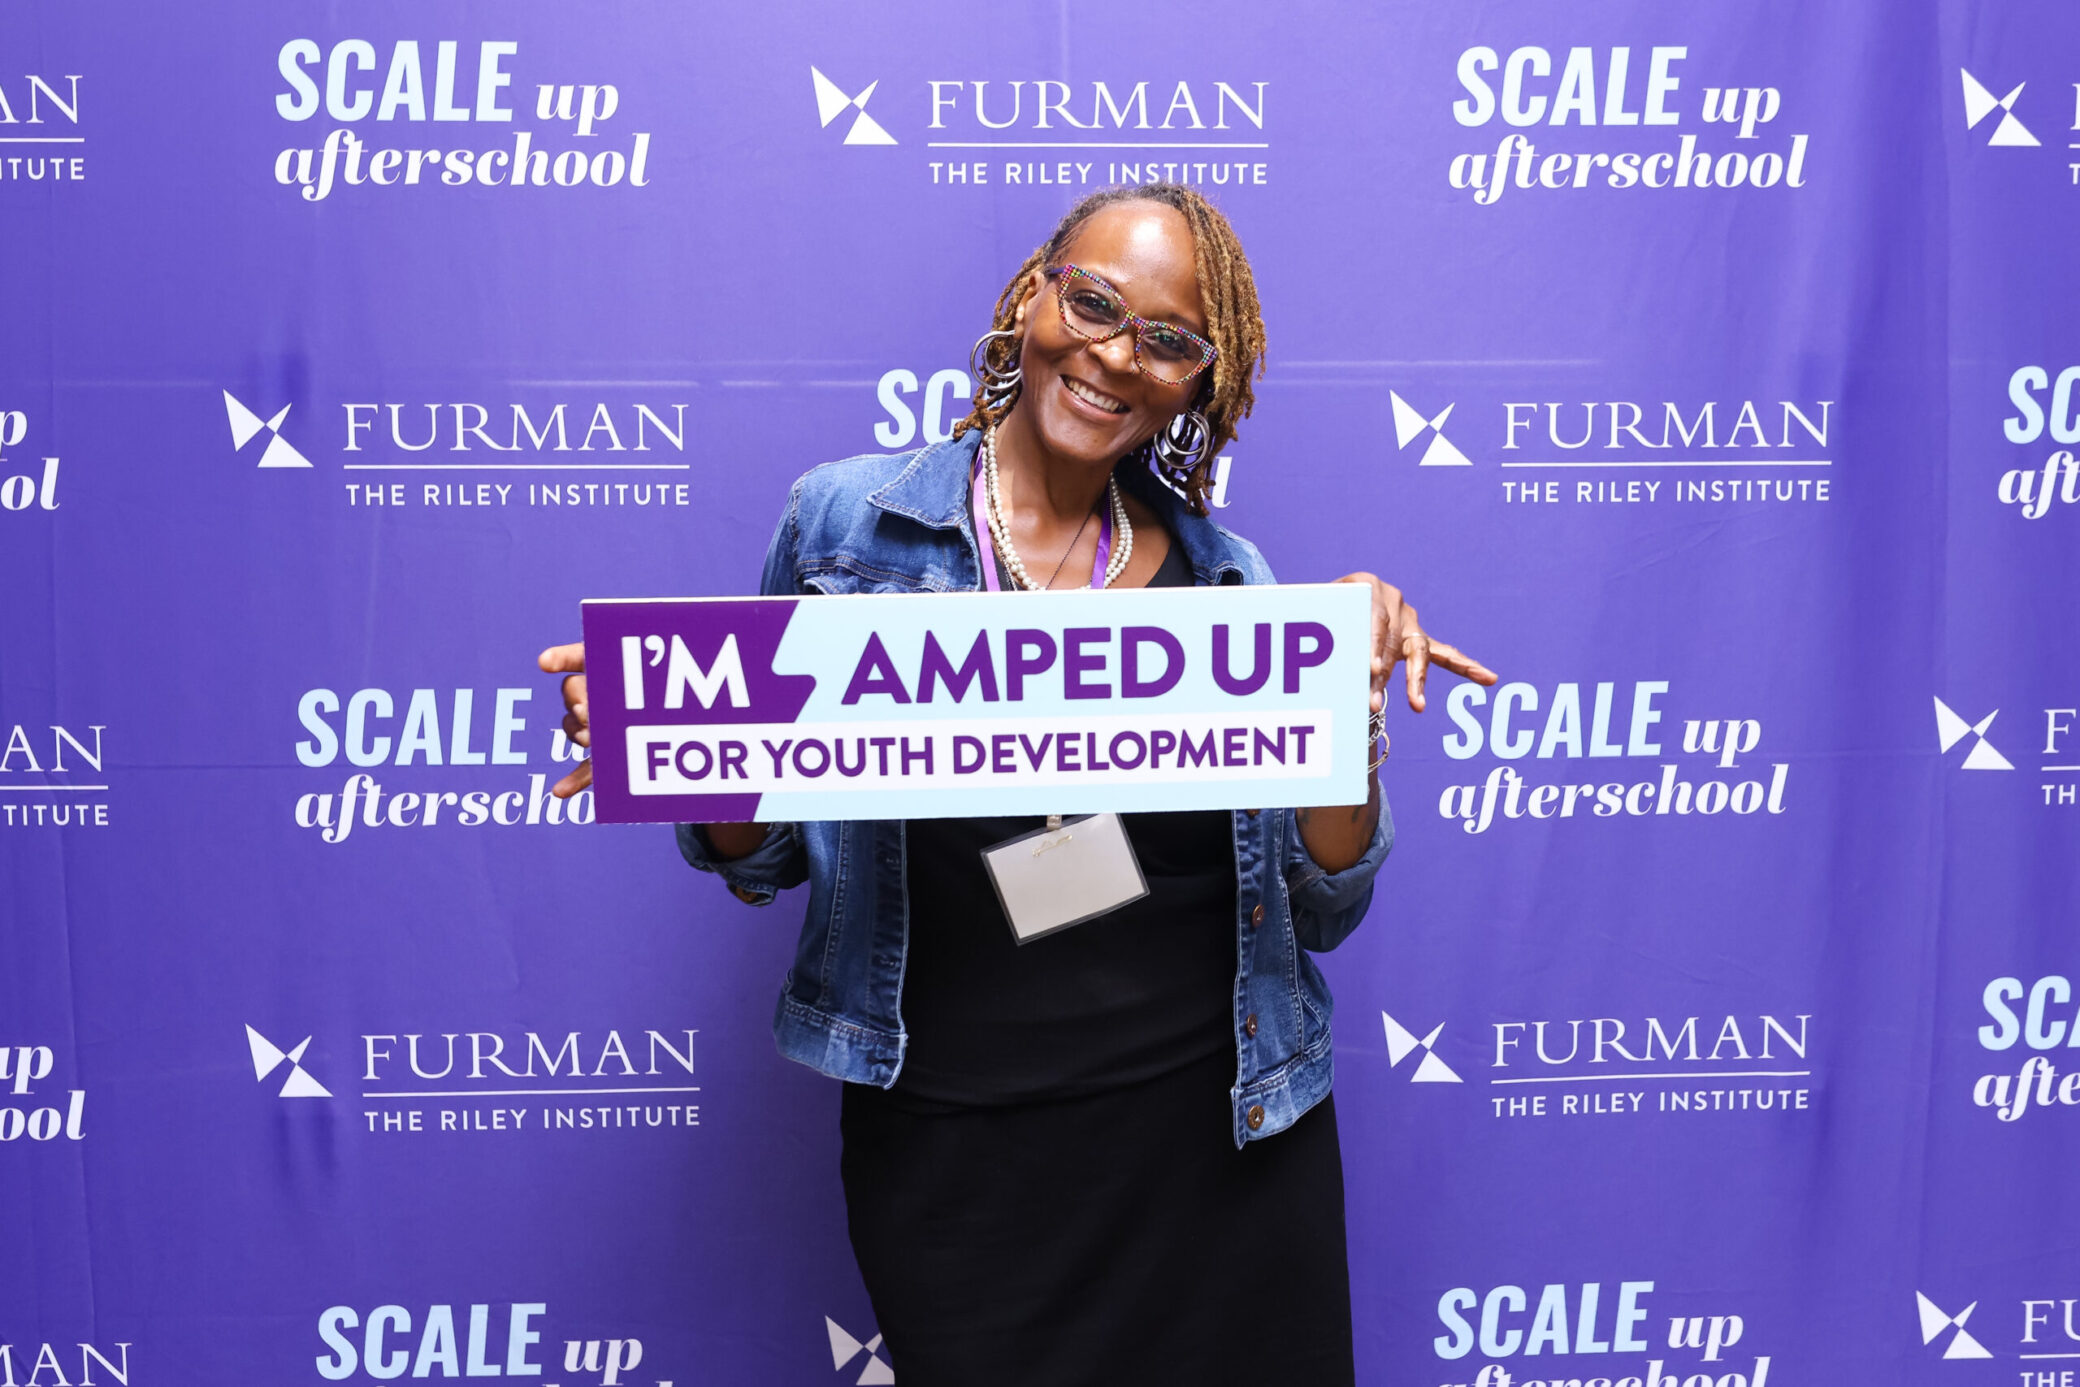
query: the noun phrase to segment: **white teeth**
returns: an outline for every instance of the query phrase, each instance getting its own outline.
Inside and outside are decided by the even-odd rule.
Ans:
[[[1064,377],[1065,384],[1072,394],[1109,413],[1120,414],[1127,412],[1127,407],[1124,403],[1099,394],[1076,380]]]

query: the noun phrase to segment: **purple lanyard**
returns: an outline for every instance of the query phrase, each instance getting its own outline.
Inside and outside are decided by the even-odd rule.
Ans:
[[[986,490],[981,480],[981,457],[979,450],[971,471],[971,512],[981,565],[987,590],[993,592],[1003,590],[998,576],[991,532],[987,522]],[[1110,506],[1104,506],[1090,586],[1102,590],[1111,551],[1113,535],[1113,522]]]

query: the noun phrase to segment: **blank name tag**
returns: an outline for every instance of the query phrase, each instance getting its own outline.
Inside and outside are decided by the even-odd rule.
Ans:
[[[1043,828],[984,849],[982,856],[1015,937],[1020,944],[1101,916],[1148,894],[1146,883],[1119,815],[1108,813],[1064,821],[1058,829]]]

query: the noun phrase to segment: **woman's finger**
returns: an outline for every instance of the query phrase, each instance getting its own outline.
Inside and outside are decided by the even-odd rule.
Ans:
[[[589,723],[577,713],[571,712],[564,716],[562,724],[566,737],[573,743],[580,746],[589,747],[590,741]]]
[[[1426,705],[1424,687],[1431,655],[1431,643],[1417,630],[1404,637],[1405,670],[1407,694],[1410,707],[1420,713]]]
[[[1492,671],[1454,646],[1440,641],[1430,640],[1428,644],[1428,653],[1431,660],[1452,672],[1482,685],[1491,685],[1497,682],[1498,676]]]
[[[561,693],[569,711],[584,713],[587,697],[587,682],[585,676],[581,674],[568,675],[562,682]]]
[[[592,765],[589,758],[579,763],[573,771],[558,781],[551,789],[551,794],[560,799],[566,799],[582,790],[590,787],[592,783]]]
[[[549,647],[538,656],[539,667],[546,673],[571,673],[582,672],[585,668],[582,642]]]

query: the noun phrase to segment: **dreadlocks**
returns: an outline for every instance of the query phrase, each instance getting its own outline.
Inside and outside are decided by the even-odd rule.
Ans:
[[[1102,208],[1129,201],[1150,201],[1169,206],[1184,215],[1193,237],[1196,279],[1208,316],[1207,335],[1219,354],[1200,386],[1194,403],[1208,422],[1210,437],[1190,470],[1162,469],[1169,481],[1183,492],[1192,513],[1204,516],[1215,461],[1254,406],[1253,378],[1262,376],[1265,334],[1251,268],[1229,221],[1198,192],[1178,184],[1158,183],[1105,189],[1085,197],[1064,216],[1047,241],[1029,255],[1000,294],[992,321],[993,332],[1009,333],[1033,272],[1056,261],[1085,222]],[[1016,392],[990,405],[986,389],[979,382],[971,411],[952,431],[957,438],[970,428],[986,428],[1000,421],[1016,401]],[[1008,372],[1016,367],[1023,339],[1008,335],[990,339],[983,360],[986,373]],[[1135,454],[1146,463],[1153,455],[1152,443]]]

